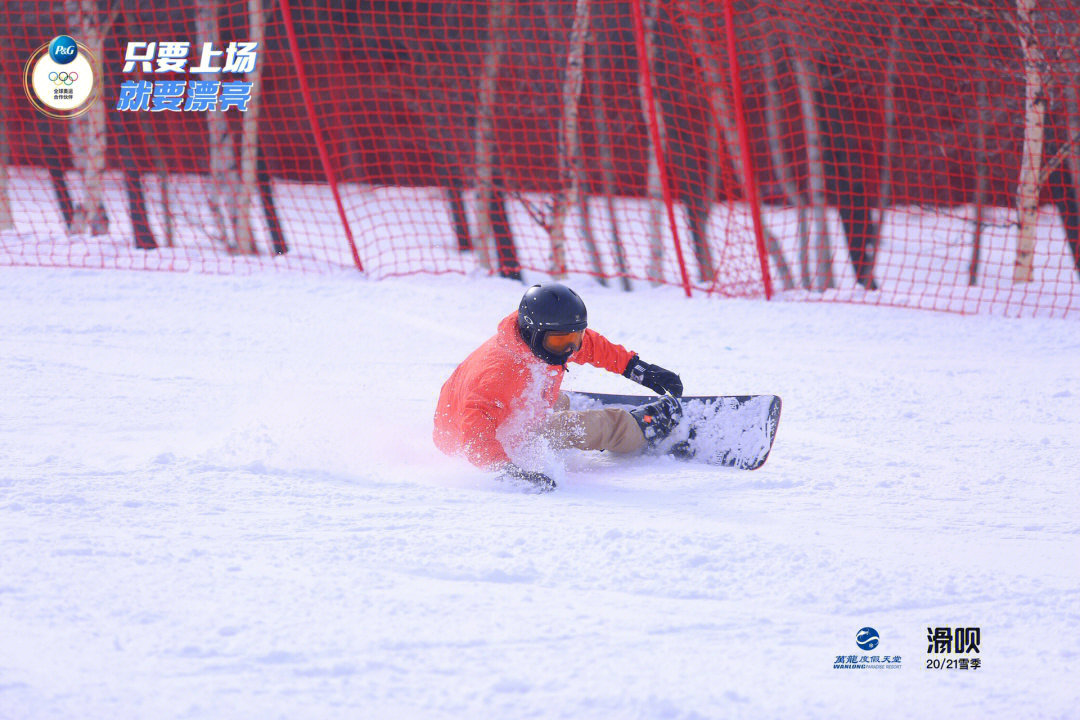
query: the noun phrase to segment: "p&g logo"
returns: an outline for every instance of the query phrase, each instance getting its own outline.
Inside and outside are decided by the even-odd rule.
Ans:
[[[87,112],[101,94],[101,72],[92,51],[87,46],[68,35],[57,35],[50,41],[44,42],[33,51],[23,68],[23,87],[29,101],[40,113],[53,118],[73,118]]]
[[[71,37],[67,35],[59,35],[52,40],[49,45],[49,54],[51,59],[58,64],[67,64],[73,61],[78,54],[78,49],[75,40]]]

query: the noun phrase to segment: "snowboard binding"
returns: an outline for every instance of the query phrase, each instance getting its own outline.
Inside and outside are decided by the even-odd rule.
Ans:
[[[682,418],[683,414],[681,405],[677,399],[671,396],[663,396],[656,401],[633,409],[629,411],[640,427],[649,447],[653,447],[669,436],[672,431]]]
[[[756,470],[766,462],[772,449],[781,415],[782,402],[780,397],[773,395],[727,395],[723,396],[681,396],[677,402],[682,406],[682,415],[667,436],[648,449],[649,454],[670,456],[681,460],[743,470]],[[617,407],[631,413],[639,423],[644,419],[644,409],[663,400],[655,396],[611,394],[566,391],[573,409],[587,409],[602,407]]]

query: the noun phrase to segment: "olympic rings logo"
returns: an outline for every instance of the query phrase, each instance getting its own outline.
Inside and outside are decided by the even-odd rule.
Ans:
[[[64,71],[58,72],[53,71],[48,74],[48,79],[58,86],[61,85],[69,86],[78,80],[78,72],[68,72]]]

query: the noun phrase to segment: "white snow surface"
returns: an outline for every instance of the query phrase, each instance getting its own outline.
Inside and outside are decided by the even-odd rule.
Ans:
[[[243,278],[144,272],[2,268],[0,289],[0,718],[873,718],[1076,718],[1080,625],[1080,328],[1075,321],[957,315],[842,304],[686,299],[672,287],[626,293],[581,281],[592,327],[654,362],[681,372],[688,394],[775,393],[785,402],[769,463],[755,473],[695,465],[668,458],[626,459],[583,453],[548,456],[543,467],[560,482],[554,494],[528,495],[434,449],[431,417],[441,382],[519,300],[521,284],[466,276],[369,281],[357,275],[254,274]],[[979,670],[927,670],[927,626],[981,627]],[[862,655],[854,636],[865,625],[881,633],[876,654],[902,657],[900,670],[834,670],[836,655]],[[630,381],[594,369],[571,367],[566,388],[633,393]]]

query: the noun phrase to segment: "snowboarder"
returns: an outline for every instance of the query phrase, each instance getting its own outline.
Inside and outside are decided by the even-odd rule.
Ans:
[[[500,321],[497,332],[464,360],[442,387],[435,414],[433,438],[437,447],[448,455],[463,455],[478,467],[498,470],[503,477],[526,481],[543,490],[555,489],[555,482],[543,473],[519,468],[507,453],[541,435],[552,447],[608,451],[621,454],[636,453],[668,436],[683,414],[678,400],[683,390],[681,379],[673,371],[644,362],[634,353],[587,328],[586,305],[573,290],[556,282],[531,286],[522,297],[518,309]],[[664,397],[630,411],[614,408],[570,412],[568,399],[559,393],[567,362],[589,364],[625,376]]]

